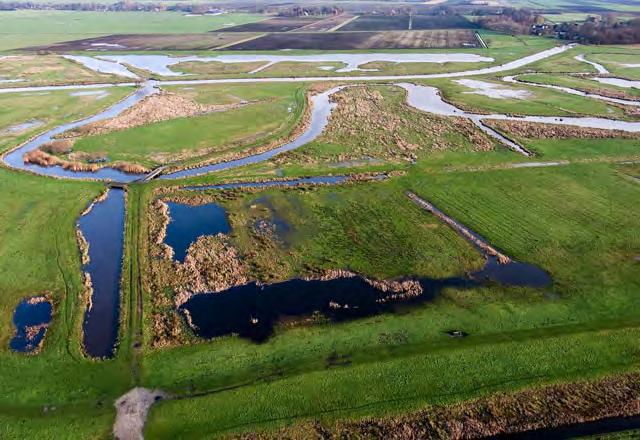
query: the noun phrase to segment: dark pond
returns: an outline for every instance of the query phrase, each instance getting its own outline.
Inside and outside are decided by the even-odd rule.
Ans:
[[[95,205],[90,212],[79,219],[78,225],[82,233],[89,244],[89,252],[90,262],[83,266],[83,270],[91,276],[93,290],[91,307],[85,314],[83,326],[84,335],[83,342],[86,353],[92,357],[101,358],[108,358],[113,356],[118,336],[120,305],[120,285],[123,250],[125,211],[125,193],[123,189],[109,189],[108,197]]]
[[[540,439],[551,440],[558,440],[573,439],[583,437],[599,436],[601,435],[640,429],[640,415],[633,417],[623,417],[611,418],[595,421],[576,424],[553,428],[529,431],[519,433],[507,434],[491,437],[495,439],[506,440],[536,440]],[[621,438],[637,438],[637,436],[629,435]]]
[[[281,283],[259,286],[254,283],[232,288],[220,293],[196,295],[181,307],[188,312],[199,336],[206,338],[235,334],[259,342],[269,339],[278,320],[290,317],[306,317],[318,312],[326,319],[337,322],[370,316],[386,312],[397,312],[409,306],[430,301],[446,287],[469,288],[478,285],[472,280],[455,277],[440,280],[420,279],[423,290],[422,295],[401,299],[394,299],[389,294],[375,288],[359,277],[351,277],[324,281],[295,279]]]
[[[471,274],[471,278],[479,280],[489,280],[506,285],[538,288],[545,287],[551,284],[552,280],[549,274],[537,266],[525,263],[515,261],[505,264],[500,264],[495,256],[487,256],[487,262],[482,270]]]
[[[172,202],[167,202],[169,213],[171,219],[168,225],[165,240],[165,244],[173,248],[176,261],[184,261],[189,247],[199,237],[205,235],[214,235],[220,233],[229,233],[230,229],[224,208],[216,204],[209,204],[193,206],[191,205]]]
[[[10,349],[20,352],[30,352],[36,349],[40,344],[46,332],[47,326],[50,322],[52,317],[52,304],[43,298],[38,297],[26,299],[19,303],[14,313],[13,321],[16,328],[16,332],[10,343]]]
[[[479,271],[463,276],[438,280],[430,279],[419,279],[423,292],[420,296],[405,298],[395,298],[377,289],[359,277],[343,278],[326,281],[308,281],[296,279],[274,284],[259,286],[254,283],[232,288],[220,293],[195,295],[181,307],[188,312],[199,336],[206,338],[235,334],[258,342],[263,341],[271,335],[278,321],[290,319],[304,319],[316,313],[331,321],[341,321],[395,311],[432,300],[445,287],[466,288],[476,287],[489,282],[517,286],[544,287],[550,285],[552,280],[546,272],[536,266],[514,261],[500,265],[495,257],[488,256],[485,266]],[[201,235],[210,235],[229,230],[224,208],[214,204],[195,206],[169,203],[172,220],[167,231],[167,244],[173,246],[178,259],[183,259],[189,245]],[[275,214],[273,207],[267,197],[260,197],[253,202],[264,205],[271,213],[270,218],[258,220],[254,226],[259,231],[264,228],[272,228],[281,240],[285,241],[290,226]]]

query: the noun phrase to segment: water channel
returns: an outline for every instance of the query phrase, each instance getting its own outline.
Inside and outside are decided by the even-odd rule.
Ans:
[[[83,323],[83,344],[85,352],[93,358],[108,358],[113,356],[118,337],[120,314],[120,285],[123,253],[125,218],[125,202],[126,196],[124,190],[111,188],[104,200],[96,202],[89,211],[78,220],[78,227],[89,246],[88,252],[89,262],[83,265],[83,271],[90,277],[92,290]]]

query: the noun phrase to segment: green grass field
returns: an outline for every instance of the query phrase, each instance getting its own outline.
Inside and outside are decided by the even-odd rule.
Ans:
[[[590,48],[587,59],[603,64],[613,75],[632,80],[640,80],[640,67],[627,67],[623,64],[638,64],[638,55],[639,51],[636,49],[629,49],[622,46],[612,46],[608,47],[596,47]]]
[[[253,146],[259,146],[271,140],[288,135],[299,121],[305,106],[304,96],[306,87],[300,84],[274,84],[265,86],[210,86],[198,87],[197,91],[187,90],[185,95],[203,104],[235,104],[242,100],[255,101],[240,107],[187,118],[178,118],[83,138],[74,144],[74,151],[79,152],[103,154],[113,161],[123,161],[152,167],[162,164],[204,157],[217,157],[244,151]],[[181,88],[172,88],[174,92],[182,93]]]
[[[465,109],[483,113],[506,113],[524,115],[563,116],[596,116],[626,119],[623,111],[617,107],[604,102],[584,97],[572,95],[556,90],[539,88],[534,86],[505,84],[488,77],[473,77],[472,79],[496,84],[502,89],[509,89],[527,91],[529,95],[521,99],[504,98],[500,99],[477,94],[475,89],[464,86],[453,80],[446,79],[425,81],[426,84],[437,86],[446,100]]]
[[[59,91],[43,93],[16,93],[0,94],[0,152],[16,146],[38,133],[48,128],[52,128],[64,122],[68,122],[90,116],[123,98],[134,90],[130,87],[115,87],[107,89],[108,95],[100,99],[96,99],[96,95],[74,96],[74,91]],[[17,125],[38,120],[38,125],[24,130],[18,129]]]
[[[0,199],[4,208],[0,214],[0,299],[0,372],[3,392],[0,398],[0,438],[21,438],[36,434],[52,438],[107,437],[115,416],[110,402],[131,386],[126,346],[117,360],[106,362],[90,361],[83,356],[80,345],[83,304],[80,299],[81,285],[79,253],[75,237],[76,219],[88,203],[102,191],[103,185],[98,183],[61,181],[11,171],[1,168],[0,173]],[[88,116],[130,92],[127,88],[113,88],[109,97],[97,101],[91,96],[71,97],[68,90],[38,96],[14,94],[0,95],[3,104],[0,125],[3,129],[33,118],[41,118],[45,125],[2,138],[1,150],[11,147],[39,132],[62,122]],[[49,292],[54,301],[54,313],[52,323],[46,335],[43,349],[36,357],[10,352],[8,344],[14,332],[12,320],[14,307],[24,298]],[[52,109],[58,109],[57,119],[52,118]]]
[[[0,11],[0,51],[54,43],[114,34],[149,33],[200,33],[222,28],[232,24],[237,25],[260,20],[263,16],[239,13],[210,16],[189,17],[177,12],[90,12],[68,11],[39,11],[22,10],[18,11]]]
[[[639,237],[634,233],[635,215],[627,215],[640,188],[603,165],[577,165],[552,169],[425,174],[418,169],[389,186],[396,189],[411,188],[474,229],[513,257],[545,267],[554,277],[554,289],[535,290],[492,287],[465,292],[450,291],[434,303],[401,315],[387,315],[344,324],[279,331],[271,341],[258,346],[228,337],[211,343],[157,351],[145,356],[143,383],[185,394],[209,392],[208,396],[164,403],[153,410],[147,432],[151,438],[217,434],[230,431],[263,429],[308,419],[394,414],[426,404],[445,403],[482,395],[497,389],[515,389],[536,384],[590,377],[614,370],[636,368],[639,354],[633,343],[637,330],[619,328],[637,325],[635,291],[640,283],[633,258],[640,248]],[[474,335],[463,342],[450,340],[442,333],[449,328],[460,328]],[[352,362],[345,368],[327,368],[327,359],[336,352]],[[405,209],[392,209],[396,217],[404,216]],[[389,390],[401,398],[389,400]],[[423,222],[434,222],[426,213]],[[225,409],[211,413],[212,407]],[[334,215],[343,221],[350,217]]]
[[[81,351],[82,291],[80,256],[74,232],[80,212],[105,188],[99,182],[58,180],[0,168],[0,365],[0,438],[110,438],[115,414],[113,401],[134,386],[163,389],[175,397],[153,405],[145,431],[146,438],[211,438],[265,431],[274,438],[287,426],[302,435],[309,423],[402,416],[432,405],[447,405],[498,393],[640,371],[639,263],[640,253],[640,167],[634,163],[640,156],[638,139],[518,139],[537,155],[529,159],[499,146],[458,121],[423,114],[405,107],[403,90],[397,87],[375,85],[347,89],[336,96],[348,110],[332,120],[324,134],[311,144],[266,162],[175,182],[160,180],[128,187],[123,272],[120,341],[116,357],[105,361],[88,360]],[[436,279],[468,273],[483,266],[482,254],[444,224],[415,206],[405,195],[407,189],[430,201],[514,259],[539,266],[553,277],[553,285],[543,288],[508,287],[494,283],[471,289],[446,289],[433,301],[362,319],[342,322],[281,322],[266,342],[258,344],[233,336],[206,341],[187,335],[184,345],[153,347],[155,295],[173,298],[170,286],[149,284],[157,268],[174,270],[177,265],[157,257],[150,215],[157,189],[201,201],[216,201],[227,209],[232,230],[229,238],[249,267],[250,278],[270,282],[330,269],[346,269],[377,279],[418,276]],[[109,158],[154,166],[169,160],[185,164],[248,151],[289,135],[301,121],[308,83],[173,86],[167,89],[203,105],[256,101],[236,109],[144,125],[78,140],[73,151],[108,154]],[[90,115],[131,93],[131,88],[112,87],[106,97],[72,96],[72,91],[0,94],[0,151],[4,151],[57,124]],[[447,99],[463,107],[488,112],[553,115],[581,114],[624,118],[622,110],[602,102],[529,86],[503,86],[531,91],[526,100],[488,98],[450,80],[433,80]],[[187,184],[392,170],[401,172],[384,181],[321,187],[186,195],[176,187]],[[16,304],[25,297],[46,292],[54,299],[54,315],[41,352],[33,356],[11,352],[7,345],[15,330],[11,319]],[[579,48],[536,66],[553,73],[536,75],[535,79],[579,87],[585,80],[567,76],[562,72],[591,72],[591,67],[572,58],[584,50],[593,61],[627,62],[637,49]],[[485,33],[499,62],[551,47],[554,40]],[[276,218],[289,225],[284,235],[271,241],[255,234],[256,220]],[[160,13],[142,27],[148,33],[161,26],[183,33],[182,16]],[[232,15],[195,18],[189,26],[195,33],[224,24]],[[28,38],[52,39],[74,13],[44,12],[62,22]],[[114,26],[109,32],[126,32],[141,19],[124,13],[104,21]],[[31,78],[35,81],[64,81],[73,65]],[[518,162],[563,160],[562,165],[537,168],[511,168]],[[82,35],[92,33],[89,13],[68,26]],[[20,12],[25,22],[11,24],[10,32],[35,26],[31,12]],[[7,129],[35,119],[44,124],[16,132]],[[445,333],[455,328],[469,333],[467,338],[451,338]],[[0,70],[0,75],[14,75],[18,70]],[[495,76],[473,79],[496,82]]]
[[[70,437],[73,431],[87,435],[91,432],[104,437],[109,431],[113,413],[109,402],[130,387],[131,379],[126,367],[120,360],[105,362],[91,361],[83,357],[80,345],[80,330],[82,307],[79,296],[82,290],[79,255],[75,238],[75,225],[77,217],[93,197],[97,196],[102,188],[102,184],[64,182],[0,170],[0,198],[4,208],[0,216],[0,236],[3,244],[0,253],[0,373],[3,392],[0,401],[1,437],[14,438],[35,434],[56,437]],[[36,356],[27,356],[9,351],[8,342],[14,331],[12,321],[13,309],[24,297],[50,292],[54,303],[54,316],[42,351]],[[56,408],[50,412],[43,412],[44,406]]]

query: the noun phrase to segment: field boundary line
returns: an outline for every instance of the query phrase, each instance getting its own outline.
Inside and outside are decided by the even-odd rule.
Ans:
[[[345,26],[350,23],[354,21],[360,17],[359,15],[355,15],[355,16],[348,20],[335,26],[327,31],[325,32],[334,32]]]
[[[488,47],[481,35],[480,35],[478,31],[475,31],[474,34],[477,41],[478,41],[482,48],[487,49],[488,49]]]
[[[220,46],[210,48],[209,50],[216,50],[225,49],[232,46],[255,40],[256,39],[261,38],[267,35],[266,33],[261,33],[261,34],[236,41],[224,44]]]

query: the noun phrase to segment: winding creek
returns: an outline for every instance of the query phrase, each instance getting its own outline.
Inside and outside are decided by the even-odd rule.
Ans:
[[[125,200],[124,190],[112,189],[105,200],[97,203],[90,212],[79,219],[78,225],[89,244],[90,262],[83,267],[92,280],[93,293],[84,323],[86,352],[93,357],[108,357],[113,355],[117,339]],[[145,82],[132,95],[91,117],[59,126],[40,135],[4,155],[2,160],[9,167],[42,175],[72,179],[93,179],[126,183],[141,179],[143,175],[130,174],[106,167],[94,172],[77,172],[57,167],[45,167],[24,163],[22,155],[41,146],[63,132],[91,123],[114,117],[157,91],[157,86],[183,84],[204,84],[295,81],[303,82],[326,81],[326,77],[308,78],[245,78],[210,80]],[[497,119],[635,131],[640,131],[640,123],[596,118],[570,118],[531,116],[519,117],[499,114],[483,115],[466,112],[444,101],[435,87],[400,82],[395,84],[407,91],[407,104],[421,111],[442,116],[463,117],[470,120],[486,133],[513,150],[528,155],[522,147],[484,124],[484,120]],[[278,154],[304,146],[321,135],[336,104],[331,101],[331,96],[348,85],[342,85],[311,97],[311,112],[308,126],[299,136],[271,150],[239,159],[215,164],[208,164],[160,175],[159,179],[178,179],[262,162]],[[487,255],[487,264],[483,270],[469,276],[440,280],[419,280],[428,297],[447,286],[471,287],[487,280],[509,284],[543,286],[549,283],[548,275],[532,269],[522,263],[498,264],[495,255]],[[520,67],[566,51],[574,46],[568,45],[546,50],[502,65],[460,72],[424,75],[345,77],[333,77],[332,80],[359,81],[398,81],[414,79],[451,78],[503,72]],[[380,293],[358,277],[346,280],[333,280],[338,292],[358,291],[360,296],[352,299],[354,305],[358,302],[361,311],[391,307],[393,300],[380,307],[374,299]],[[291,287],[304,285],[313,290],[323,282],[292,280],[270,287],[251,285],[238,287],[238,296],[257,297],[257,292],[266,289],[272,293],[263,296],[285,304]],[[187,188],[191,190],[283,186],[302,184],[339,183],[345,181],[345,176],[326,176],[298,180],[231,184]],[[183,216],[187,230],[194,216],[185,208],[174,205],[169,207],[176,219],[169,227],[178,229],[178,234],[168,233],[170,237],[180,236],[179,240],[171,244],[178,259],[183,259],[194,237],[180,230]],[[0,93],[70,89],[90,89],[119,86],[124,84],[105,85],[40,87],[0,90]],[[267,327],[282,311],[277,310],[262,318]],[[226,295],[216,295],[219,299],[198,299],[193,301],[229,301]],[[344,302],[343,294],[337,293],[333,300],[337,303]],[[214,229],[219,232],[225,232],[225,225],[217,225]],[[345,313],[333,310],[336,320]],[[247,309],[242,316],[256,311]],[[313,300],[309,304],[299,307],[312,307]],[[238,329],[239,321],[231,327]]]
[[[239,82],[291,81],[291,78],[243,78],[239,79],[146,82],[127,98],[92,117],[62,125],[44,133],[4,155],[3,162],[10,167],[43,175],[74,179],[85,179],[108,180],[126,183],[140,179],[143,175],[129,174],[106,166],[95,172],[83,172],[64,169],[59,166],[45,167],[34,164],[25,164],[22,158],[24,154],[38,148],[63,132],[94,122],[114,117],[157,91],[157,86],[183,84],[209,84]],[[526,156],[531,155],[525,148],[486,125],[483,121],[492,119],[566,125],[589,128],[612,129],[634,132],[640,132],[640,123],[602,118],[582,117],[513,116],[502,114],[481,115],[464,111],[444,101],[435,87],[400,82],[395,84],[407,90],[407,104],[417,109],[437,115],[463,117],[469,119],[481,130],[507,147]],[[335,103],[331,102],[331,96],[346,86],[339,86],[310,97],[311,112],[308,127],[296,138],[268,151],[225,162],[204,165],[160,175],[159,179],[176,179],[195,176],[257,163],[268,160],[276,155],[301,147],[312,141],[322,134]],[[365,80],[390,81],[423,78],[449,78],[503,72],[561,53],[573,46],[569,45],[552,48],[502,65],[467,71],[438,74],[398,76],[383,76],[331,78],[335,80],[360,81]],[[328,78],[296,78],[295,81],[326,81]],[[33,90],[59,89],[59,87],[44,88],[40,87]],[[507,77],[507,81],[518,81],[513,77]]]
[[[328,122],[331,112],[336,105],[335,103],[331,102],[330,97],[344,87],[339,86],[311,97],[311,116],[308,126],[301,135],[297,137],[293,140],[275,148],[262,153],[248,156],[240,159],[192,168],[171,173],[160,175],[159,179],[174,179],[194,176],[208,173],[236,168],[242,166],[266,161],[279,154],[299,148],[309,143],[321,135]]]
[[[140,87],[131,95],[101,112],[91,117],[61,125],[37,136],[5,154],[2,159],[6,165],[12,168],[53,177],[71,179],[83,179],[108,180],[122,182],[131,182],[141,177],[138,175],[128,174],[112,168],[106,167],[95,172],[81,171],[76,171],[65,169],[60,166],[45,167],[34,164],[25,163],[23,157],[26,153],[32,151],[53,140],[55,136],[75,128],[114,117],[133,106],[146,97],[158,92],[153,82],[149,82]]]
[[[312,280],[296,279],[269,285],[246,284],[215,294],[196,294],[180,307],[197,334],[205,338],[235,334],[259,342],[269,339],[278,323],[294,318],[344,321],[384,313],[398,312],[433,299],[445,288],[470,289],[490,282],[520,286],[545,287],[551,284],[551,276],[536,266],[515,261],[497,252],[478,235],[448,217],[432,205],[417,197],[412,200],[449,225],[476,246],[486,257],[486,265],[478,272],[441,279],[420,278],[412,280],[421,290],[416,294],[397,294],[379,289],[370,281],[358,276],[343,277],[330,280]],[[85,352],[96,359],[113,357],[117,345],[120,314],[120,284],[122,267],[126,192],[115,188],[78,220],[78,227],[88,244],[89,261],[82,268],[91,280],[92,291],[83,322],[83,343]],[[427,75],[342,77],[270,78],[243,78],[211,80],[145,82],[128,98],[91,117],[62,125],[42,134],[4,155],[1,159],[8,167],[41,175],[67,179],[90,179],[129,183],[145,176],[126,173],[106,167],[96,172],[79,172],[24,163],[22,155],[41,146],[67,130],[116,116],[158,90],[155,86],[174,85],[272,82],[355,81],[406,81],[414,79],[452,78],[505,72],[552,56],[573,47],[569,45],[551,49],[498,66],[460,72]],[[525,155],[530,153],[516,143],[486,125],[483,121],[492,119],[531,122],[640,132],[640,123],[597,118],[527,116],[521,117],[499,114],[483,115],[466,112],[444,101],[437,88],[400,82],[398,86],[407,91],[407,103],[416,109],[437,115],[467,118],[487,134],[513,150]],[[309,125],[300,136],[272,150],[240,159],[160,175],[159,179],[178,179],[258,163],[305,145],[321,135],[335,106],[330,97],[345,86],[340,86],[311,97],[312,108]],[[176,259],[183,260],[190,244],[200,235],[229,232],[229,224],[222,221],[212,224],[199,221],[202,210],[209,209],[206,217],[224,218],[224,209],[219,206],[191,207],[169,204],[172,220],[168,226],[167,244],[174,248]],[[52,314],[52,304],[48,301],[26,299],[17,306],[14,316],[16,334],[9,344],[12,350],[27,352],[35,350],[41,342]],[[540,433],[550,438],[566,438],[566,434],[607,432],[640,426],[637,418],[589,423],[574,427],[534,432],[508,438],[536,438]],[[262,182],[252,182],[184,187],[191,191],[344,183],[348,176],[320,176],[311,178]],[[139,79],[122,64],[155,71],[141,61],[121,58],[109,61],[110,66],[77,57],[73,60],[93,67],[96,71],[118,74],[131,79]],[[0,89],[0,93],[11,93],[132,86],[137,83],[120,83]],[[630,106],[639,106],[639,102],[605,97],[564,87],[527,83],[527,85],[552,88],[568,93]],[[173,62],[165,56],[154,69],[165,75]],[[359,70],[360,61],[346,59],[344,71]],[[608,73],[604,67],[578,56],[579,60],[591,64],[601,73]],[[505,82],[523,83],[516,76],[504,77]]]

